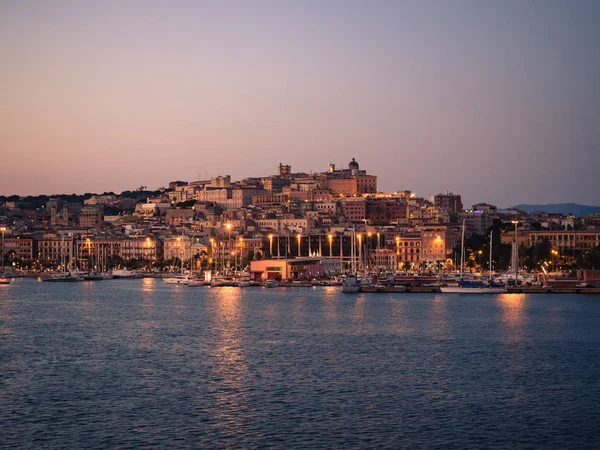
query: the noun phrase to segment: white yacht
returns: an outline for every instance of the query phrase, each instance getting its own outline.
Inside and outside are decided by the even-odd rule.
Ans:
[[[136,272],[125,269],[114,269],[112,272],[112,276],[114,279],[127,278],[135,278],[136,276]]]
[[[163,277],[163,282],[167,283],[168,284],[182,284],[186,285],[190,283],[192,281],[189,275],[178,275],[170,277],[164,278]]]

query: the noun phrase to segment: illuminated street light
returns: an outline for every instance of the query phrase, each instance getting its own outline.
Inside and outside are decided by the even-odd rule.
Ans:
[[[2,272],[4,269],[4,234],[7,228],[3,226],[1,228],[0,226],[1,237],[2,235],[1,248],[1,258],[2,262],[1,264]]]
[[[515,225],[514,234],[514,259],[515,281],[515,286],[519,285],[518,284],[518,248],[517,235],[518,221],[510,221]]]
[[[229,251],[231,248],[231,224],[227,222],[226,227],[228,230],[228,270],[230,270],[231,266],[231,252]]]

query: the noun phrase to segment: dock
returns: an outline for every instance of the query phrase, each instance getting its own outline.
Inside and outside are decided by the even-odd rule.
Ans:
[[[519,293],[530,294],[541,293],[564,294],[600,294],[600,288],[593,287],[569,288],[558,288],[538,286],[510,286],[506,289],[508,293]]]

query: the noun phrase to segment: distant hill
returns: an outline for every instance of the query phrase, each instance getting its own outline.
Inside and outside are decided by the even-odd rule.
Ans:
[[[512,208],[526,211],[528,213],[538,212],[566,214],[571,213],[576,216],[583,216],[589,214],[595,214],[600,213],[600,206],[589,206],[572,203],[561,203],[558,204],[534,205],[522,204],[514,206]]]

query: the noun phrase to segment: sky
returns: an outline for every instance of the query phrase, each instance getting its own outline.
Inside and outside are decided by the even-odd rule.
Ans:
[[[331,163],[344,168],[353,157],[367,173],[377,175],[381,191],[411,190],[424,197],[447,191],[462,194],[465,206],[484,201],[499,206],[567,202],[600,205],[600,2],[579,0],[307,1],[178,1],[62,1],[0,0],[0,195],[120,191],[145,186],[157,188],[173,180],[188,180],[230,174],[233,180],[276,174],[279,162],[292,165],[292,171],[321,172]]]

